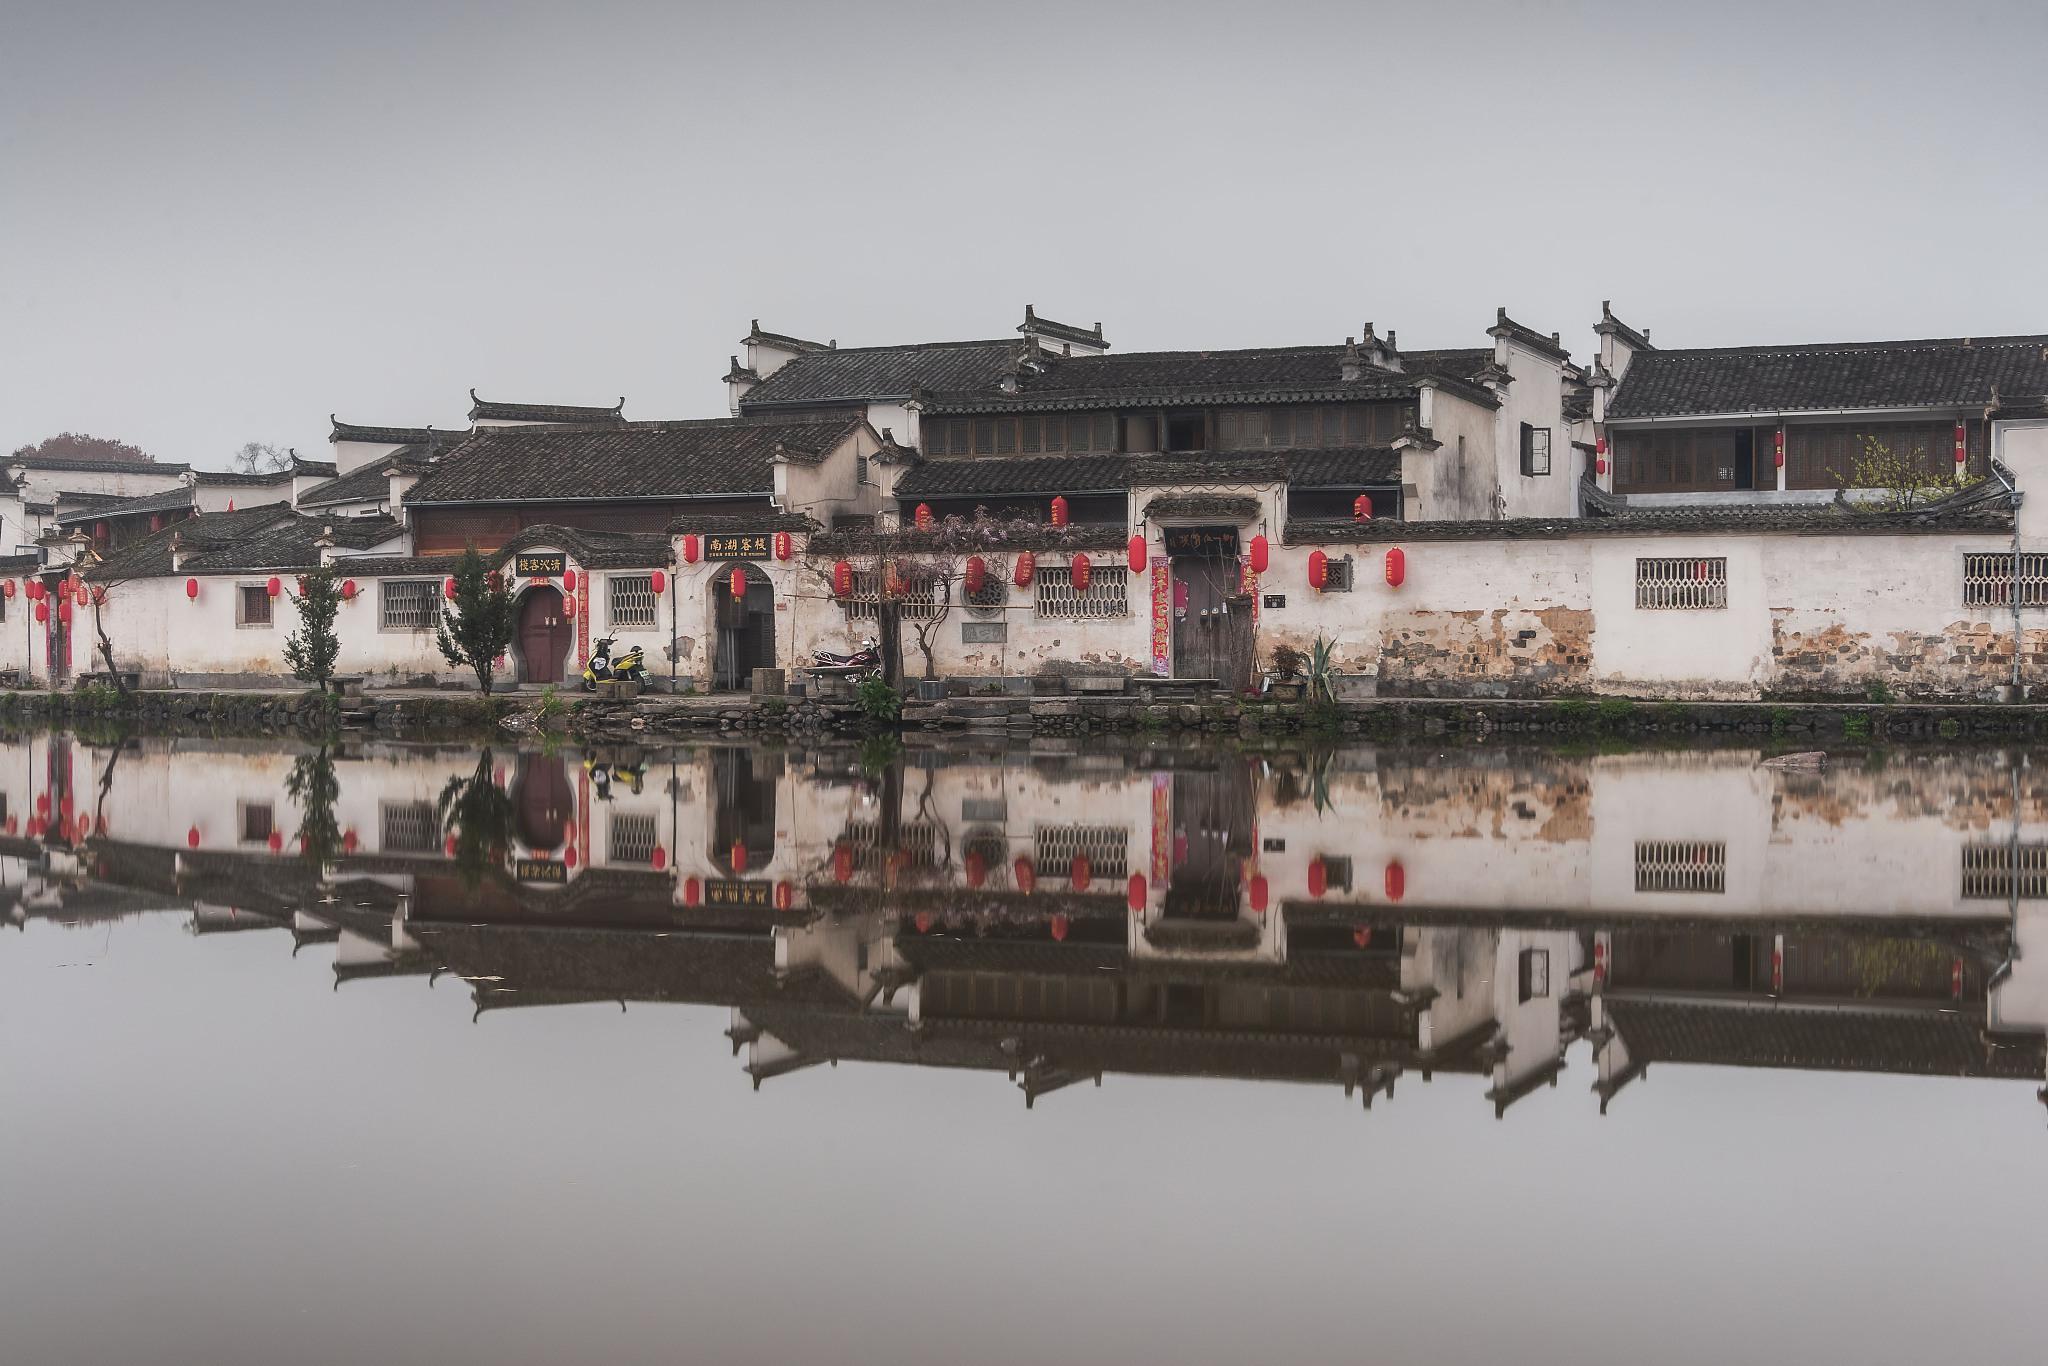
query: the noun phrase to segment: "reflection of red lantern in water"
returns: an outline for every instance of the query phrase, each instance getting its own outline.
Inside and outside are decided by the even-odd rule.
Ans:
[[[702,901],[702,885],[700,879],[691,875],[684,880],[683,889],[684,905],[691,907],[697,907]]]
[[[774,893],[774,908],[779,913],[787,913],[793,908],[793,886],[787,881],[779,881],[775,884]]]
[[[834,878],[837,883],[844,884],[851,880],[855,867],[855,857],[853,847],[845,841],[840,841],[835,846],[833,857],[833,870]]]
[[[1386,867],[1384,877],[1384,889],[1387,900],[1391,902],[1400,902],[1405,894],[1405,869],[1399,860],[1391,860]]]
[[[985,884],[987,872],[987,863],[983,855],[977,851],[969,851],[964,858],[964,871],[967,884],[970,888],[979,889]]]
[[[273,854],[278,853],[282,851],[284,841],[280,831],[273,830],[267,840],[268,847]]]
[[[1132,912],[1142,912],[1148,903],[1148,887],[1144,875],[1135,873],[1130,876],[1127,886],[1127,903]]]
[[[1353,937],[1355,945],[1361,949],[1370,946],[1373,931],[1368,927],[1361,927],[1354,930]]]
[[[1262,915],[1266,912],[1269,902],[1269,889],[1267,879],[1262,874],[1251,877],[1249,884],[1249,899],[1252,910],[1256,913]]]
[[[198,828],[194,826],[188,829],[187,841],[188,847],[195,850],[199,848],[201,841],[201,835]]]
[[[930,912],[922,911],[917,913],[914,919],[915,928],[919,934],[928,934],[933,924],[933,918]]]
[[[359,838],[356,832],[351,828],[345,831],[342,838],[342,846],[345,853],[353,854],[359,845]]]
[[[1084,892],[1088,889],[1092,878],[1092,867],[1086,855],[1075,855],[1070,866],[1070,884],[1076,892]]]
[[[1310,861],[1307,872],[1307,885],[1311,897],[1320,898],[1325,895],[1327,888],[1327,869],[1323,859],[1318,855]]]
[[[1057,913],[1051,918],[1050,931],[1054,940],[1063,942],[1068,936],[1070,928],[1070,918],[1064,913]]]
[[[748,851],[743,841],[735,839],[732,844],[729,853],[729,865],[736,874],[745,872],[748,866]]]
[[[1013,881],[1018,891],[1028,894],[1035,890],[1035,870],[1031,861],[1027,856],[1019,855],[1013,863]]]

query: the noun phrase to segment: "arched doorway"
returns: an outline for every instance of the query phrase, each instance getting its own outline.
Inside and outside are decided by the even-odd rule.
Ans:
[[[714,661],[714,687],[720,689],[744,689],[750,686],[752,669],[775,666],[775,608],[773,588],[762,571],[743,562],[734,562],[714,577],[712,599],[717,645]],[[736,597],[732,590],[734,574],[744,575],[745,591]]]
[[[573,625],[563,610],[563,597],[553,586],[534,587],[522,596],[519,607],[516,633],[520,682],[557,683],[563,681],[568,653],[573,640]]]
[[[563,843],[565,826],[576,816],[576,804],[563,757],[529,753],[519,756],[513,784],[513,797],[519,838],[526,847],[536,853],[552,852]]]

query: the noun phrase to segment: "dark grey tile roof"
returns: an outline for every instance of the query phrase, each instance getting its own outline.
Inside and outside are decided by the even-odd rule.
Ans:
[[[1607,1014],[1636,1062],[1679,1062],[1811,1070],[1892,1072],[1928,1075],[2041,1079],[2045,1065],[2040,1038],[1993,1044],[1982,1038],[1983,1018],[1952,1010],[1852,1010],[1747,1002],[1702,1002],[1624,998],[1610,993],[1605,1002]]]
[[[224,549],[245,538],[256,536],[294,517],[288,503],[276,502],[230,512],[202,513],[111,551],[85,575],[90,579],[110,581],[172,574],[170,546],[174,537],[186,546],[204,551]]]
[[[1137,459],[1127,454],[939,459],[925,460],[904,473],[895,486],[897,498],[966,497],[1011,494],[1074,494],[1120,492],[1129,486],[1128,468]]]
[[[782,365],[742,398],[742,410],[750,411],[787,403],[854,403],[907,398],[916,391],[993,390],[1010,365],[1019,343],[999,340],[901,346],[814,350]]]
[[[664,533],[601,532],[543,524],[525,528],[485,558],[500,566],[521,551],[537,546],[563,546],[586,568],[619,568],[664,567],[673,560],[673,541]],[[336,568],[367,575],[445,573],[456,557],[446,554],[431,556],[402,556],[388,555],[347,557],[338,561]],[[336,522],[337,530],[346,523]]]
[[[1984,407],[1997,398],[2022,402],[2048,396],[2048,336],[2031,336],[1652,351],[1634,357],[1608,410],[1609,420],[1729,413],[1766,413],[1912,407]]]
[[[380,502],[388,498],[390,474],[394,468],[415,467],[424,472],[426,445],[410,445],[307,491],[298,500],[301,507],[323,506],[349,502]]]
[[[1113,550],[1125,546],[1127,533],[1122,523],[1101,524],[1077,523],[1060,529],[1049,526],[1019,527],[999,521],[979,525],[970,519],[943,519],[934,532],[903,531],[879,534],[865,531],[837,531],[816,533],[808,542],[808,552],[820,556],[854,553],[931,550],[979,550],[1088,551]],[[813,905],[823,905],[814,889]]]
[[[60,471],[68,470],[99,473],[126,473],[179,475],[191,468],[189,464],[164,462],[151,460],[136,461],[71,459],[15,455],[0,461],[0,468],[21,470]]]
[[[1182,484],[1285,481],[1300,487],[1368,487],[1400,483],[1400,461],[1397,453],[1376,447],[1230,452],[1199,455],[1085,455],[952,458],[925,460],[906,472],[895,487],[898,498],[910,498],[1063,493],[1069,495],[1120,491],[1133,487],[1164,487]]]
[[[259,487],[289,484],[295,473],[289,469],[254,473],[220,470],[199,470],[194,472],[195,481],[200,485],[222,487]]]
[[[57,519],[59,525],[71,525],[102,519],[134,516],[191,508],[194,494],[190,488],[181,486],[137,498],[123,499],[62,514]]]
[[[468,415],[470,420],[546,423],[567,423],[584,425],[623,422],[623,396],[611,407],[500,402],[483,400],[471,389],[472,406]]]
[[[330,413],[331,432],[330,442],[350,441],[374,444],[391,444],[395,445],[424,444],[438,439],[444,441],[452,435],[460,437],[460,432],[437,431],[430,427],[401,427],[367,426],[344,423]]]
[[[330,530],[340,549],[366,549],[393,539],[400,534],[400,525],[391,518],[328,519],[295,517],[287,521],[243,537],[217,549],[188,558],[180,572],[191,574],[314,568],[320,562],[318,539]]]
[[[1544,335],[1509,318],[1504,307],[1498,310],[1496,324],[1490,331],[1493,335],[1509,337],[1532,349],[1560,359],[1569,359],[1569,351],[1562,346],[1556,334]]]
[[[1042,337],[1085,344],[1098,347],[1106,346],[1101,324],[1097,322],[1091,329],[1063,323],[1038,316],[1033,305],[1027,303],[1024,320],[1016,329],[1019,333],[1034,333]]]
[[[1399,453],[1383,448],[1341,448],[1291,451],[1286,453],[1289,485],[1298,488],[1342,488],[1397,485],[1401,483],[1401,459]]]
[[[1250,520],[1259,513],[1259,501],[1253,497],[1210,494],[1185,494],[1181,495],[1161,495],[1150,500],[1143,509],[1146,519],[1168,517],[1216,517],[1238,522]]]
[[[862,426],[859,418],[836,417],[825,421],[720,419],[686,422],[636,423],[605,427],[483,428],[442,457],[405,497],[408,504],[577,500],[647,500],[726,496],[767,496],[773,488],[772,465],[779,451],[799,460],[832,449]]]
[[[758,319],[752,319],[748,336],[742,339],[743,343],[762,344],[795,352],[831,349],[836,343],[812,341],[794,336],[765,330],[760,327]]]

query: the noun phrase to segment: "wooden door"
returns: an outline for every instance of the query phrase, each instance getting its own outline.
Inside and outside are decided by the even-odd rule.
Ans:
[[[757,571],[749,571],[745,593],[736,599],[730,591],[730,570],[714,577],[713,598],[718,631],[718,648],[714,666],[714,686],[723,689],[748,689],[753,669],[775,667],[774,587]]]
[[[1173,861],[1164,902],[1164,915],[1173,918],[1234,920],[1238,917],[1241,874],[1250,852],[1254,801],[1249,772],[1241,761],[1227,761],[1214,770],[1178,770],[1172,778]]]
[[[563,844],[565,828],[576,814],[575,799],[562,756],[527,753],[519,756],[514,781],[514,800],[520,839],[530,850],[539,853],[555,850]]]
[[[1249,680],[1252,644],[1252,616],[1249,601],[1238,594],[1241,573],[1235,560],[1197,557],[1175,557],[1171,563],[1175,583],[1174,672],[1176,678],[1216,680],[1226,691],[1239,692]],[[1178,585],[1186,586],[1184,611]]]
[[[563,612],[561,595],[556,589],[544,586],[531,591],[521,601],[517,632],[520,648],[521,682],[562,682],[568,653],[573,639],[573,626]]]

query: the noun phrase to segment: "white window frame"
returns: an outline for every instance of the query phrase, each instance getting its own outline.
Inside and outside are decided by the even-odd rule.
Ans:
[[[1725,610],[1728,605],[1727,560],[1725,556],[1677,556],[1673,557],[1638,557],[1635,562],[1635,606],[1640,610]]]
[[[636,574],[607,574],[608,623],[613,629],[650,629],[658,626],[660,597],[653,589],[651,572]],[[638,613],[639,601],[643,596],[645,604],[645,619],[641,620]],[[632,613],[622,612],[622,599],[630,600],[627,605],[635,609]]]
[[[379,580],[379,631],[409,634],[436,630],[442,618],[443,583],[436,580],[407,578]],[[393,606],[392,589],[413,586],[421,586],[426,600],[428,620],[422,624],[391,624],[391,614]]]
[[[248,583],[238,582],[236,586],[236,622],[238,629],[250,629],[265,630],[274,628],[276,620],[276,599],[269,595],[267,582]],[[252,592],[260,596],[266,606],[266,618],[260,621],[251,620],[248,614],[249,596]]]

